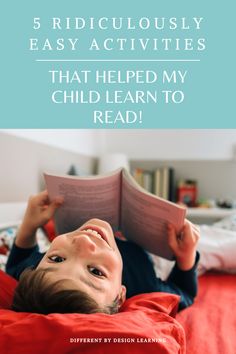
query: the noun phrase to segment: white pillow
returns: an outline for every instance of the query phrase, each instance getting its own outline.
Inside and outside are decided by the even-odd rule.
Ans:
[[[198,244],[198,249],[201,255],[199,265],[199,275],[209,270],[215,270],[233,273],[236,273],[236,231],[227,230],[216,226],[200,225],[200,231],[201,237]]]
[[[222,228],[227,230],[236,231],[236,214],[234,214],[224,218],[218,222],[214,223],[214,226],[217,227]]]

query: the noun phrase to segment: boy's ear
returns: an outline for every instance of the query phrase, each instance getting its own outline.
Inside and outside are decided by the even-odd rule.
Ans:
[[[122,284],[119,296],[119,306],[120,308],[125,301],[126,299],[126,287],[123,285]]]

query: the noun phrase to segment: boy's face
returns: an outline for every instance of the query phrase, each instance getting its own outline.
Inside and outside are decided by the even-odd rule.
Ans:
[[[67,234],[60,235],[54,239],[49,249],[39,264],[37,269],[50,268],[48,275],[53,282],[62,279],[72,280],[70,289],[78,289],[85,292],[97,302],[101,306],[110,305],[118,295],[122,303],[125,299],[125,287],[121,285],[122,273],[122,259],[116,244],[111,226],[106,222],[99,219],[91,219],[75,231]]]

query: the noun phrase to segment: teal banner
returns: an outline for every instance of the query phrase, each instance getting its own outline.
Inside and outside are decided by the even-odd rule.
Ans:
[[[231,0],[213,2],[197,1],[149,1],[141,2],[120,0],[116,2],[108,1],[59,1],[51,0],[47,2],[31,1],[9,1],[2,2],[1,40],[2,82],[0,128],[91,128],[95,129],[196,128],[236,128],[235,103],[235,64],[236,60],[235,39],[235,2]]]

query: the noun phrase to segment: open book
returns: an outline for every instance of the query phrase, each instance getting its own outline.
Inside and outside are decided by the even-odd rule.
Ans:
[[[114,231],[121,230],[124,235],[127,239],[136,243],[148,251],[152,253],[168,259],[173,259],[173,254],[167,243],[167,231],[166,227],[168,222],[173,224],[178,232],[183,226],[186,210],[182,207],[151,194],[138,185],[131,175],[125,169],[121,169],[108,174],[88,177],[44,175],[48,192],[51,199],[61,195],[64,199],[64,203],[56,212],[55,218],[57,233],[60,234],[75,230],[91,218],[99,218],[110,223]]]

